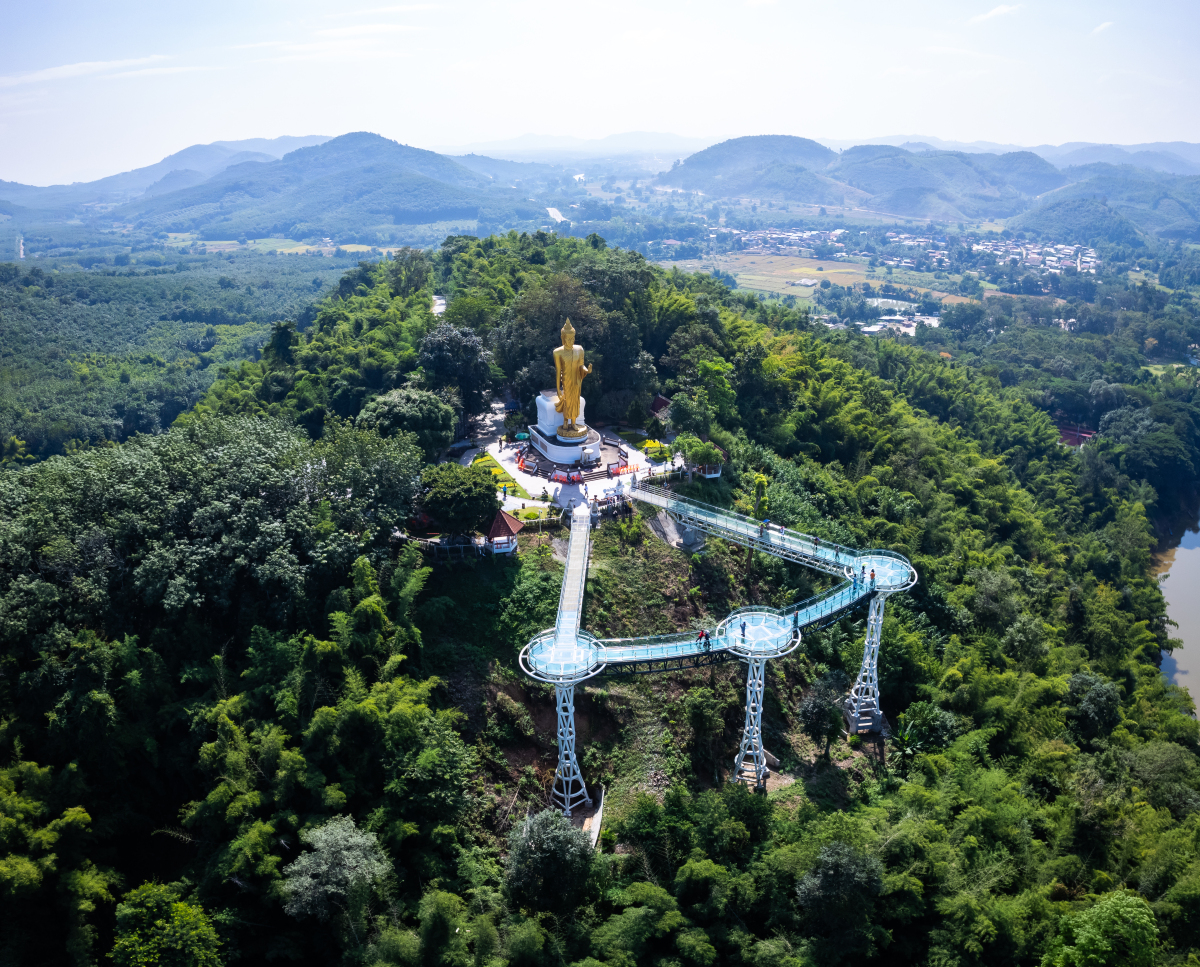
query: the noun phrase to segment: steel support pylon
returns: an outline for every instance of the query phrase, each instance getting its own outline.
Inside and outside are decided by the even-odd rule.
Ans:
[[[843,705],[843,710],[847,731],[849,735],[884,731],[884,718],[879,702],[878,671],[878,658],[886,594],[877,592],[871,599],[868,617],[864,653],[859,673]]]
[[[592,805],[578,765],[575,748],[574,684],[555,687],[557,715],[557,735],[559,754],[553,789],[553,798],[561,806],[565,816],[570,817],[573,809],[582,801],[588,806]]]
[[[733,773],[735,781],[760,785],[765,783],[767,766],[762,741],[761,723],[764,693],[764,675],[766,659],[749,659],[746,692],[745,719],[740,749],[735,760]]]

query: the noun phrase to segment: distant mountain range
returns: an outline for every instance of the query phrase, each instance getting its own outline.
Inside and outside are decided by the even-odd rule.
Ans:
[[[969,142],[947,141],[932,136],[904,135],[856,141],[837,141],[821,139],[822,144],[839,150],[863,144],[897,146],[913,151],[949,151],[973,154],[1002,154],[1028,151],[1046,159],[1061,168],[1101,161],[1113,164],[1127,164],[1184,175],[1200,174],[1200,144],[1185,142],[1161,142],[1123,145],[1082,142],[1070,142],[1059,145],[1026,146],[983,141]]]
[[[1200,145],[1178,142],[1123,146],[1075,143],[1016,150],[981,142],[965,145],[918,135],[832,149],[828,143],[787,135],[746,136],[691,150],[697,139],[637,132],[598,140],[526,137],[488,146],[512,153],[500,158],[473,152],[449,156],[361,132],[333,138],[315,136],[218,142],[192,146],[151,165],[89,183],[42,187],[0,181],[0,234],[65,238],[122,227],[150,234],[192,232],[206,239],[279,236],[300,239],[328,236],[340,241],[373,244],[430,241],[451,224],[474,223],[478,230],[545,223],[547,206],[560,206],[586,160],[589,177],[644,177],[646,151],[662,166],[657,185],[711,196],[845,207],[904,218],[949,221],[1017,219],[1010,224],[1069,233],[1080,242],[1109,233],[1200,239]],[[683,160],[665,158],[675,148]]]
[[[232,166],[247,162],[272,162],[297,149],[320,144],[331,139],[327,135],[217,142],[188,147],[154,164],[91,182],[43,187],[25,185],[0,180],[0,198],[31,208],[58,208],[67,206],[121,202],[150,191],[156,194],[200,183]]]
[[[387,243],[397,235],[396,227],[459,220],[515,222],[545,217],[545,207],[529,203],[525,189],[511,185],[518,175],[545,182],[549,168],[467,157],[465,164],[434,152],[402,145],[374,134],[356,133],[333,138],[288,139],[293,143],[257,142],[255,146],[289,150],[277,158],[264,151],[248,151],[239,142],[195,146],[148,167],[88,184],[39,188],[0,182],[0,212],[23,221],[76,221],[85,216],[99,225],[126,224],[147,232],[194,232],[207,239],[280,236],[302,239],[328,235],[344,242]]]
[[[1174,238],[1200,238],[1200,177],[1189,172],[1181,175],[1154,168],[1150,163],[1166,152],[1121,152],[1107,145],[1075,148],[1060,155],[1057,164],[1029,150],[994,153],[939,150],[928,142],[906,142],[907,148],[881,144],[852,146],[838,153],[813,140],[789,136],[754,136],[734,139],[699,151],[657,178],[661,186],[705,193],[716,198],[749,198],[820,205],[836,205],[903,217],[955,221],[1021,216],[1026,227],[1037,228],[1040,209],[1068,200],[1090,199],[1127,222],[1132,230]],[[1078,204],[1069,207],[1072,232],[1085,242],[1108,231],[1114,223],[1109,215]],[[1064,219],[1050,212],[1045,216],[1059,226]],[[1103,159],[1127,159],[1118,165]]]
[[[1032,146],[982,141],[969,142],[949,141],[926,135],[898,135],[862,140],[813,139],[816,143],[836,151],[864,145],[884,145],[904,148],[910,151],[947,151],[971,154],[1003,154],[1029,151],[1061,168],[1096,162],[1127,164],[1183,175],[1200,174],[1200,144],[1185,142],[1161,142],[1123,145],[1082,142]],[[668,133],[630,132],[592,140],[571,137],[527,134],[517,138],[434,149],[453,155],[471,153],[524,162],[566,163],[654,156],[667,162],[684,158],[718,143],[718,139],[686,137]]]
[[[114,211],[124,219],[144,227],[171,232],[193,231],[209,238],[284,236],[297,239],[327,235],[347,240],[387,241],[394,226],[432,223],[451,220],[521,220],[544,217],[545,207],[530,203],[522,192],[451,158],[430,151],[406,146],[370,133],[354,133],[293,151],[271,163],[245,162],[231,166],[202,183],[155,196],[150,193]]]
[[[1029,199],[1065,185],[1069,178],[1047,160],[1027,151],[1002,154],[972,154],[925,149],[914,151],[887,145],[857,145],[838,153],[812,140],[787,136],[757,136],[730,140],[697,153],[657,179],[660,184],[722,196],[758,196],[774,200],[843,205],[907,217],[929,217],[954,220],[1012,216],[1029,207]]]

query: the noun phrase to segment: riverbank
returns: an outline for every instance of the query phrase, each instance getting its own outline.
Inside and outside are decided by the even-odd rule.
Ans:
[[[1163,653],[1161,669],[1173,683],[1196,691],[1192,698],[1200,700],[1200,592],[1200,521],[1193,514],[1191,523],[1186,529],[1177,525],[1169,547],[1156,556],[1156,569],[1167,605],[1168,616],[1178,627],[1171,629],[1170,637],[1182,641],[1182,647],[1177,647],[1172,654]]]

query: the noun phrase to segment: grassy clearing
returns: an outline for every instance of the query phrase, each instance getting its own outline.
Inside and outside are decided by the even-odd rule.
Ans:
[[[531,521],[551,516],[550,507],[540,506],[533,507],[527,507],[526,509],[513,512],[516,517],[523,521]]]
[[[618,431],[617,435],[629,446],[644,454],[653,461],[664,461],[670,459],[670,451],[668,445],[659,441],[651,439],[633,431]]]
[[[473,461],[474,466],[484,465],[490,469],[496,482],[497,491],[507,484],[507,494],[526,500],[533,500],[532,496],[498,463],[492,455],[486,452],[481,452]]]

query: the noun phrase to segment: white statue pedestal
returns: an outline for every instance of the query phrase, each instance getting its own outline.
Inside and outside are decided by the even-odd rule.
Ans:
[[[559,428],[564,424],[564,416],[556,411],[555,407],[558,401],[557,393],[553,390],[543,390],[535,399],[538,421],[537,426],[546,437],[557,438]],[[586,400],[581,395],[577,424],[585,425],[585,414]]]
[[[558,434],[564,422],[563,415],[554,409],[559,397],[554,390],[543,390],[535,399],[538,421],[536,426],[529,427],[531,444],[543,455],[555,463],[571,465],[583,462],[591,462],[599,458],[599,434],[584,424],[585,399],[580,396],[580,410],[577,424],[585,428],[587,433],[576,440],[565,440]]]

